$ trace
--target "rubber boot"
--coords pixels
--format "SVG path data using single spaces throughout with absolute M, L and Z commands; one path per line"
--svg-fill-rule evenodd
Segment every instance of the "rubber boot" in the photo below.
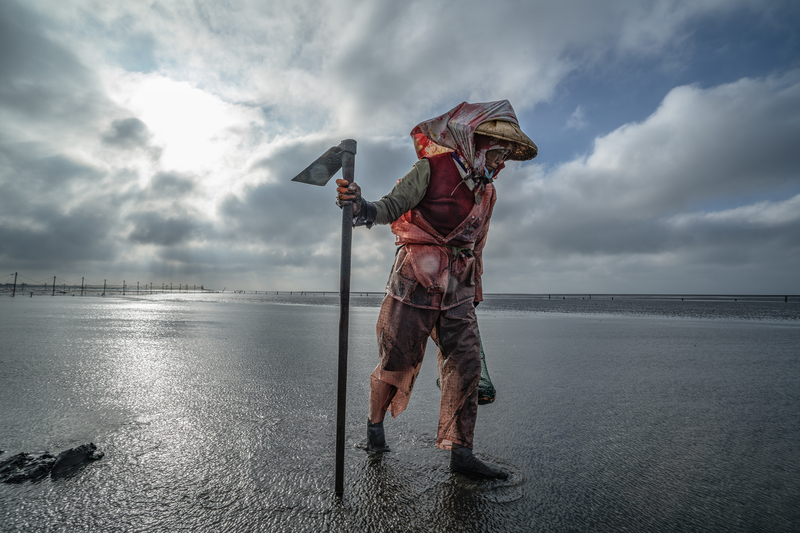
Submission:
M 386 444 L 383 425 L 383 421 L 377 423 L 373 423 L 368 420 L 367 429 L 367 448 L 370 453 L 382 453 L 390 451 L 389 447 Z
M 506 471 L 499 467 L 482 461 L 473 455 L 472 450 L 454 443 L 452 446 L 450 460 L 450 470 L 456 472 L 472 476 L 490 479 L 507 479 L 509 475 Z

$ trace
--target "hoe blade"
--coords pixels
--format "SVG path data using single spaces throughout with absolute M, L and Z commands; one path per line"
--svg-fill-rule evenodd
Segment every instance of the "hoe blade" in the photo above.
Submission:
M 291 180 L 293 181 L 321 186 L 323 186 L 342 168 L 342 149 L 338 146 L 334 146 L 328 150 L 298 175 Z

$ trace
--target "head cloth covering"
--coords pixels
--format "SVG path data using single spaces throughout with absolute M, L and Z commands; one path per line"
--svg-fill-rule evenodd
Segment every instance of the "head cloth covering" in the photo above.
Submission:
M 454 151 L 469 168 L 475 176 L 483 176 L 485 171 L 485 152 L 489 149 L 507 146 L 499 139 L 482 149 L 476 149 L 474 140 L 475 130 L 480 124 L 488 121 L 497 120 L 510 122 L 518 126 L 518 120 L 508 99 L 492 102 L 471 104 L 464 101 L 443 115 L 420 123 L 411 132 L 418 158 L 429 157 L 443 152 Z

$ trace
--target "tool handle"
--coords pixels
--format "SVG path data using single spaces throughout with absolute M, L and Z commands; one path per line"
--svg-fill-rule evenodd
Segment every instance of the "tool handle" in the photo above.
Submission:
M 335 470 L 335 492 L 338 497 L 343 494 L 346 399 L 347 366 L 348 346 L 349 316 L 350 282 L 352 230 L 353 226 L 352 217 L 353 208 L 352 203 L 342 206 L 342 233 L 340 279 L 340 311 L 339 334 L 337 407 L 336 459 Z M 354 182 L 354 162 L 356 150 L 356 141 L 349 139 L 341 142 L 339 146 L 342 150 L 342 169 L 343 179 L 350 183 Z

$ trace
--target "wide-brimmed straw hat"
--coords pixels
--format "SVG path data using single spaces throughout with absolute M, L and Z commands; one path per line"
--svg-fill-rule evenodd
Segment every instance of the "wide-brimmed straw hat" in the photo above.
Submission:
M 500 120 L 491 120 L 482 123 L 475 129 L 475 133 L 514 143 L 514 147 L 509 155 L 508 159 L 512 160 L 523 161 L 535 158 L 538 153 L 538 149 L 534 142 L 522 132 L 518 125 L 508 121 Z

